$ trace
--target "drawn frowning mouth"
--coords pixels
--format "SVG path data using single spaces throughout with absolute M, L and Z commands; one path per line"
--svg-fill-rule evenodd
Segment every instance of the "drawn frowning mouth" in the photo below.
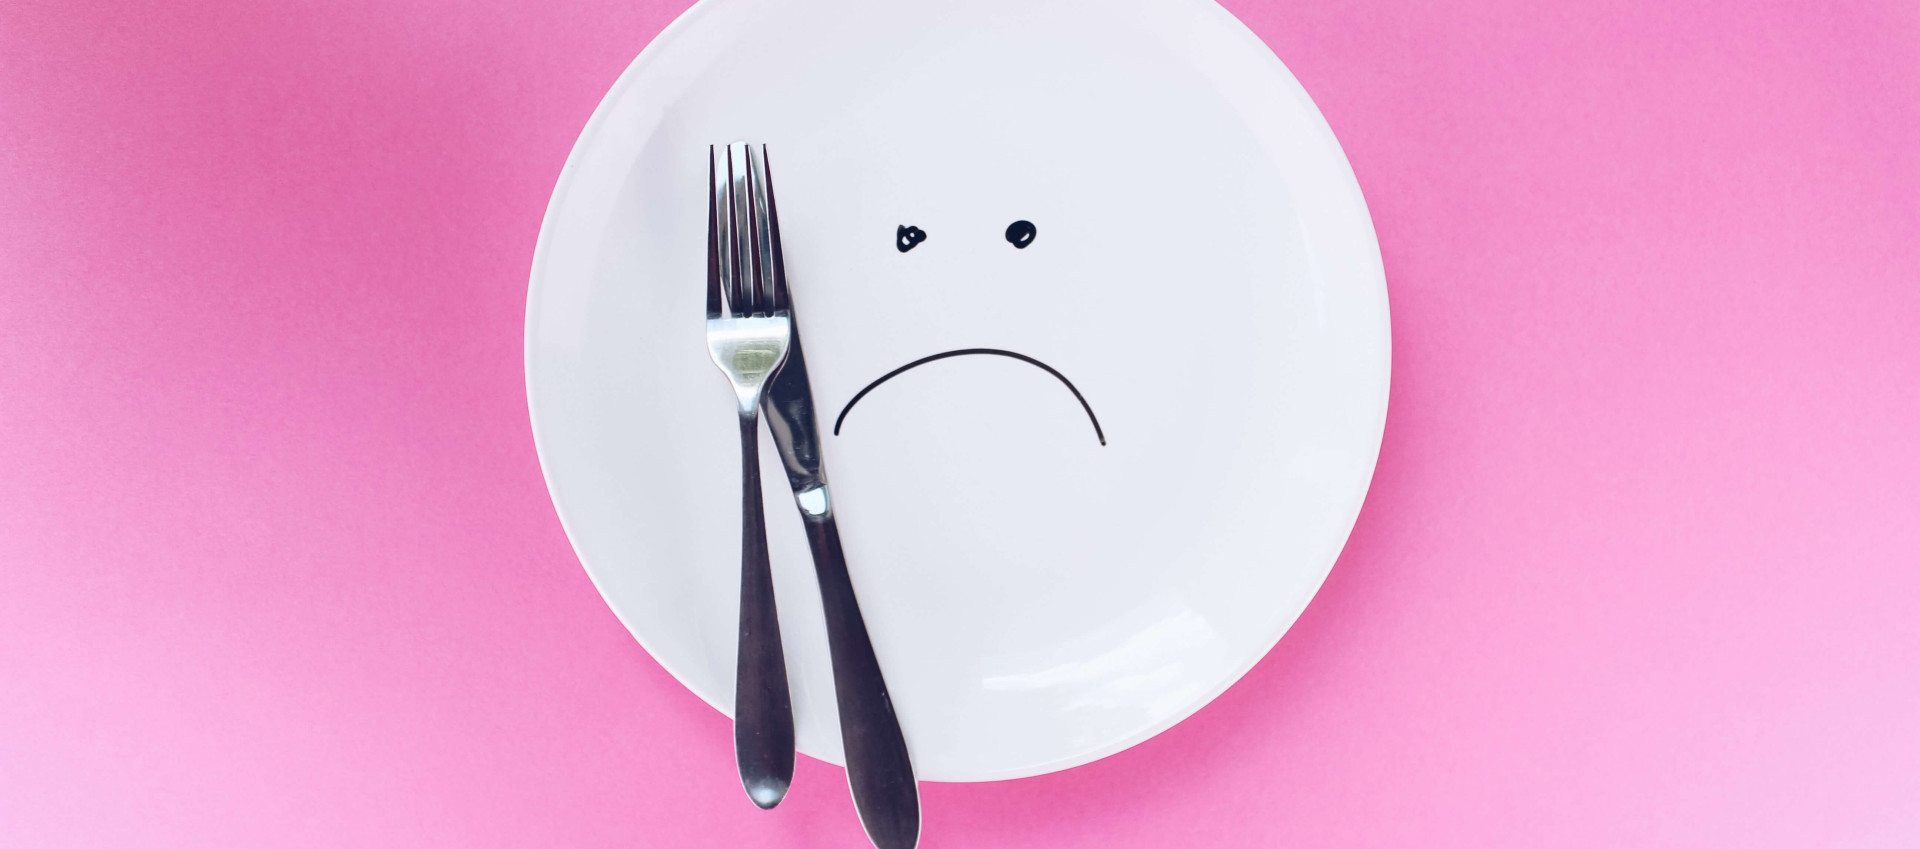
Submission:
M 849 413 L 858 402 L 877 387 L 910 370 L 935 361 L 960 356 L 983 355 L 1006 357 L 1030 364 L 1050 374 L 1068 389 L 1084 410 L 1102 447 L 1106 444 L 1104 434 L 1096 415 L 1083 395 L 1066 376 L 1056 369 L 1032 357 L 1012 351 L 988 348 L 969 348 L 943 352 L 920 358 L 886 373 L 863 388 L 848 401 L 835 420 L 833 434 L 838 436 Z

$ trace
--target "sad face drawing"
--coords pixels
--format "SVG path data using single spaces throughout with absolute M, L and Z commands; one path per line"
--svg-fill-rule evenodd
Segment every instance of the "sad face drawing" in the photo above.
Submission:
M 567 535 L 610 608 L 664 668 L 719 710 L 731 709 L 739 596 L 740 450 L 728 389 L 715 375 L 700 333 L 708 144 L 743 139 L 765 144 L 776 176 L 784 260 L 848 571 L 920 779 L 986 780 L 1046 773 L 1113 753 L 1171 726 L 1234 682 L 1282 636 L 1332 567 L 1363 500 L 1383 429 L 1389 356 L 1385 287 L 1369 218 L 1339 145 L 1293 76 L 1225 11 L 1200 0 L 981 0 L 935 4 L 706 0 L 660 37 L 615 85 L 581 137 L 553 196 L 536 257 L 527 323 L 528 396 L 543 469 Z M 800 752 L 836 762 L 842 756 L 823 610 L 806 537 L 770 438 L 760 445 L 767 533 Z
M 989 348 L 966 348 L 937 353 L 922 357 L 884 374 L 862 389 L 849 400 L 834 420 L 833 433 L 838 435 L 847 415 L 858 401 L 883 383 L 919 366 L 952 357 L 965 356 L 1000 356 L 1024 362 L 1044 371 L 1061 382 L 1080 404 L 1087 414 L 1095 435 L 1104 446 L 1106 440 L 1092 407 L 1068 378 L 1055 369 L 1032 357 L 1018 352 Z M 1032 243 L 1037 234 L 1037 229 L 1031 222 L 1020 220 L 1008 225 L 1004 239 L 1014 247 L 1023 249 Z M 899 251 L 905 253 L 926 239 L 926 233 L 918 227 L 903 225 L 897 229 L 896 240 Z

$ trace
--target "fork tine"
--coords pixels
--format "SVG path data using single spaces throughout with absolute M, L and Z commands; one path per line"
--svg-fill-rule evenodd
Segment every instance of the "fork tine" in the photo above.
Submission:
M 739 315 L 742 306 L 736 287 L 738 274 L 737 256 L 734 250 L 734 230 L 730 186 L 731 180 L 726 148 L 709 146 L 713 156 L 710 162 L 711 190 L 710 207 L 713 211 L 713 241 L 712 250 L 718 271 L 718 283 L 726 310 Z
M 730 147 L 722 145 L 720 158 L 725 167 L 724 184 L 717 191 L 722 203 L 721 212 L 724 219 L 723 238 L 720 248 L 725 257 L 730 274 L 725 282 L 729 314 L 734 317 L 745 316 L 747 306 L 740 285 L 743 274 L 738 247 L 739 233 L 737 211 L 737 198 L 734 190 L 735 176 Z
M 787 259 L 780 249 L 780 206 L 774 203 L 774 159 L 766 157 L 766 143 L 760 146 L 760 164 L 766 178 L 766 231 L 774 249 L 774 312 L 784 313 L 793 309 L 793 303 L 787 294 Z
M 758 232 L 760 228 L 758 189 L 756 174 L 757 166 L 749 146 L 736 143 L 735 148 L 742 171 L 744 187 L 739 199 L 746 213 L 739 241 L 743 257 L 742 267 L 749 273 L 744 277 L 748 299 L 752 306 L 752 313 L 757 316 L 764 312 L 762 280 L 763 272 L 760 253 Z
M 731 291 L 734 295 L 733 312 L 736 316 L 754 315 L 759 313 L 757 292 L 753 277 L 752 225 L 750 207 L 749 168 L 745 144 L 735 143 L 728 146 L 729 176 L 733 232 L 732 247 L 735 263 L 735 277 Z
M 714 189 L 717 179 L 714 159 L 716 151 L 710 144 L 709 155 L 709 212 L 707 226 L 707 318 L 718 319 L 723 316 L 722 279 L 719 249 L 719 220 Z
M 749 146 L 747 150 L 751 180 L 751 207 L 753 214 L 752 247 L 755 255 L 754 267 L 755 273 L 757 313 L 772 313 L 776 307 L 776 282 L 770 222 L 770 206 L 767 194 L 767 174 L 761 152 Z

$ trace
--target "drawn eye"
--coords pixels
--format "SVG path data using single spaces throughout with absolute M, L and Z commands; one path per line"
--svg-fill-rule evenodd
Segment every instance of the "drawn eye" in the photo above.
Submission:
M 1034 224 L 1025 220 L 1017 220 L 1008 226 L 1005 232 L 1005 239 L 1017 249 L 1023 249 L 1030 245 L 1037 235 L 1037 230 Z
M 916 226 L 903 225 L 898 227 L 896 235 L 896 248 L 903 253 L 908 252 L 925 240 L 928 234 Z

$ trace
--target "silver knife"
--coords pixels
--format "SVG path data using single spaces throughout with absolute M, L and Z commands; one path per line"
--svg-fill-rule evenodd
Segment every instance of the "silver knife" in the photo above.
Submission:
M 768 422 L 804 524 L 823 600 L 838 711 L 850 788 L 862 825 L 877 849 L 913 849 L 921 831 L 917 786 L 905 742 L 848 574 L 823 465 L 815 413 L 796 312 L 793 335 L 786 362 L 772 382 L 764 399 Z M 784 262 L 769 166 L 768 188 L 774 271 L 786 292 Z

